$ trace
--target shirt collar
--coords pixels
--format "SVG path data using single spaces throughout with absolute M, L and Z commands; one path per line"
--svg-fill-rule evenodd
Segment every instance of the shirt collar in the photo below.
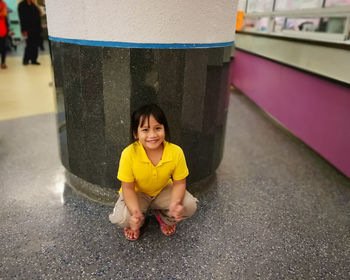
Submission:
M 166 162 L 168 162 L 172 160 L 172 156 L 170 152 L 169 151 L 169 142 L 168 142 L 164 140 L 163 142 L 164 148 L 162 158 L 158 164 L 157 166 L 158 166 Z M 136 143 L 139 148 L 138 151 L 140 158 L 142 162 L 147 162 L 151 163 L 149 159 L 143 146 L 140 141 L 137 141 Z

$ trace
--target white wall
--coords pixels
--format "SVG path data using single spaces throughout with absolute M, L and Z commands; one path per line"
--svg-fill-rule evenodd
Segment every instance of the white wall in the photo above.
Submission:
M 349 50 L 342 49 L 319 44 L 310 44 L 296 40 L 295 41 L 279 39 L 278 37 L 268 37 L 241 33 L 236 35 L 236 47 L 243 50 L 280 62 L 317 74 L 344 82 L 350 84 L 349 66 L 350 56 Z

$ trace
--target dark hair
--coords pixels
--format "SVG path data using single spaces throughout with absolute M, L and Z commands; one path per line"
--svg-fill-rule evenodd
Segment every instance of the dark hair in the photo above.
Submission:
M 130 141 L 133 142 L 135 141 L 134 137 L 137 133 L 140 122 L 141 122 L 141 126 L 143 126 L 147 118 L 147 122 L 149 122 L 149 119 L 151 115 L 155 118 L 158 123 L 163 125 L 164 126 L 165 134 L 165 138 L 168 142 L 170 139 L 170 134 L 168 125 L 166 117 L 163 111 L 158 105 L 154 104 L 149 104 L 141 107 L 132 113 L 130 127 Z

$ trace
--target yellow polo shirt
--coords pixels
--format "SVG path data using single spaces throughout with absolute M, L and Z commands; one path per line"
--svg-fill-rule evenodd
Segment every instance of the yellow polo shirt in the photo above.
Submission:
M 162 158 L 158 164 L 154 166 L 149 159 L 144 148 L 140 142 L 136 141 L 124 149 L 121 155 L 117 177 L 120 181 L 127 182 L 135 182 L 135 191 L 145 193 L 150 196 L 156 196 L 166 185 L 174 180 L 181 180 L 187 177 L 189 173 L 184 154 L 181 148 L 174 144 L 164 141 L 164 148 Z M 119 193 L 123 192 L 121 187 Z

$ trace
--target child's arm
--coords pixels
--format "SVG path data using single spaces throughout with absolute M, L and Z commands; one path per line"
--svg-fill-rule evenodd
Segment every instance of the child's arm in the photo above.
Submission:
M 131 229 L 135 230 L 140 228 L 141 224 L 142 224 L 143 216 L 140 210 L 137 196 L 135 190 L 134 186 L 134 182 L 130 183 L 124 182 L 122 182 L 122 187 L 124 199 L 125 203 L 128 208 L 131 215 L 130 224 Z
M 171 197 L 171 202 L 169 207 L 170 213 L 175 219 L 177 221 L 181 221 L 184 210 L 184 208 L 182 205 L 182 201 L 184 197 L 186 190 L 186 177 L 185 179 L 179 180 L 173 180 L 173 189 Z

